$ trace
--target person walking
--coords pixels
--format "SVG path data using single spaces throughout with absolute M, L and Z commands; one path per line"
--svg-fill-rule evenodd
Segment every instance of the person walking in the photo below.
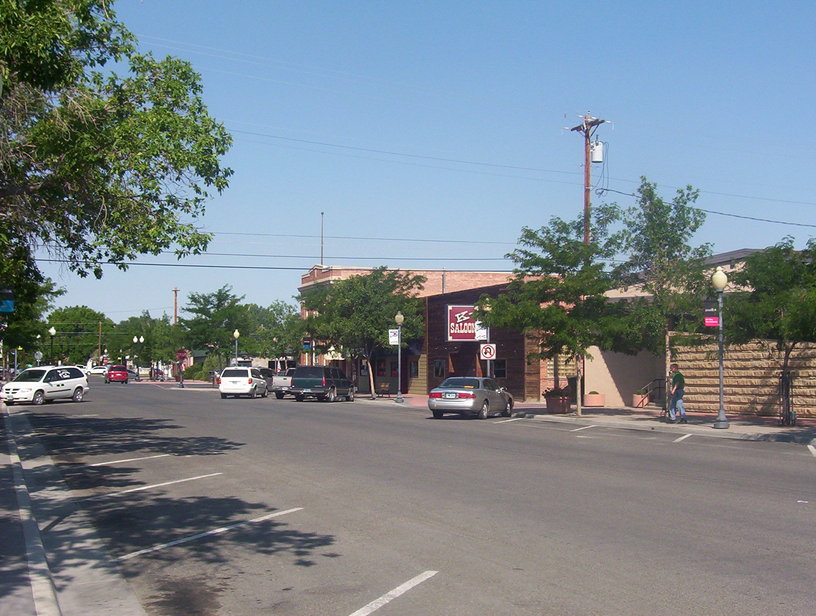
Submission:
M 675 423 L 678 410 L 680 415 L 679 423 L 687 424 L 686 413 L 683 400 L 685 385 L 685 380 L 683 375 L 679 370 L 678 364 L 674 363 L 670 365 L 670 374 L 672 375 L 671 386 L 671 401 L 669 409 L 669 423 Z

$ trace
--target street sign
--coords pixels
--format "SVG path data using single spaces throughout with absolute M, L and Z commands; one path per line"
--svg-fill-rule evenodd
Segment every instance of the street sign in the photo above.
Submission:
M 42 352 L 38 351 L 37 350 L 34 354 L 34 357 L 37 362 L 41 361 L 43 356 Z
M 183 349 L 179 349 L 178 351 L 177 349 L 176 356 L 177 360 L 182 361 L 186 359 L 187 357 L 187 351 Z
M 480 359 L 490 360 L 494 359 L 496 355 L 496 344 L 488 343 L 490 344 L 480 344 Z
M 704 304 L 704 326 L 709 327 L 719 327 L 719 319 L 718 306 L 717 302 L 711 301 L 706 301 Z
M 399 337 L 399 329 L 388 329 L 389 339 L 389 345 L 393 346 L 400 344 Z

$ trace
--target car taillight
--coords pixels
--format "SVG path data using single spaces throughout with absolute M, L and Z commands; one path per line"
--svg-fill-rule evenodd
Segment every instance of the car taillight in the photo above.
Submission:
M 221 378 L 219 377 L 217 377 L 217 384 L 220 385 L 221 383 Z
M 442 396 L 441 392 L 432 392 L 429 394 L 429 398 L 441 398 Z
M 253 382 L 253 380 L 251 376 L 248 380 L 248 384 L 252 384 Z
M 473 393 L 468 392 L 464 393 L 459 392 L 457 397 L 461 399 L 475 399 L 476 395 Z
M 322 378 L 322 386 L 325 387 L 326 385 L 326 381 L 325 374 Z

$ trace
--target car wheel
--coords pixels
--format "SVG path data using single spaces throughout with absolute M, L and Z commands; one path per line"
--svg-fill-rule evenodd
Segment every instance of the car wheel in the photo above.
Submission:
M 105 384 L 110 384 L 110 381 L 107 379 L 104 380 Z
M 39 390 L 34 393 L 34 394 L 32 398 L 32 404 L 36 405 L 40 405 L 43 404 L 45 398 L 44 397 L 44 392 L 40 390 Z
M 253 399 L 256 398 L 257 394 L 257 392 L 256 387 L 255 389 L 254 386 L 249 395 L 249 397 Z
M 433 410 L 433 417 L 436 419 L 442 419 L 443 415 L 443 412 L 438 410 Z
M 223 393 L 220 394 L 220 395 L 222 399 L 226 399 L 227 398 L 227 394 Z
M 355 393 L 353 388 L 350 388 L 347 393 L 345 397 L 345 400 L 349 402 L 353 402 L 354 401 Z
M 489 401 L 485 400 L 478 414 L 478 418 L 481 419 L 487 419 L 489 415 Z
M 296 395 L 295 398 L 297 402 L 303 402 L 304 400 L 304 396 L 302 395 Z
M 334 388 L 330 389 L 325 399 L 329 402 L 335 402 L 337 397 L 336 392 L 337 391 Z
M 263 398 L 267 398 L 268 394 L 268 391 L 265 387 L 261 396 Z
M 275 392 L 275 395 L 277 399 L 283 399 L 284 397 L 284 393 L 282 392 Z
M 511 399 L 507 399 L 505 410 L 502 413 L 503 416 L 507 417 L 511 416 L 513 407 L 513 403 Z
M 128 384 L 128 380 L 125 380 L 121 383 L 124 385 L 124 384 Z
M 74 391 L 72 397 L 72 401 L 75 402 L 82 402 L 84 395 L 84 391 L 81 387 L 77 387 Z

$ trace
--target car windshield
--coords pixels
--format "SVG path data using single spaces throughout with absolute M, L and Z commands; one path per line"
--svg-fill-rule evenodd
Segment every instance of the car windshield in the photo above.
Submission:
M 247 377 L 247 369 L 224 369 L 221 375 L 223 379 L 223 377 Z
M 456 388 L 479 389 L 479 383 L 478 379 L 472 378 L 467 378 L 457 377 L 455 378 L 448 378 L 439 385 L 440 388 Z
M 34 369 L 27 369 L 13 379 L 16 382 L 36 382 L 41 380 L 45 374 L 46 370 Z

